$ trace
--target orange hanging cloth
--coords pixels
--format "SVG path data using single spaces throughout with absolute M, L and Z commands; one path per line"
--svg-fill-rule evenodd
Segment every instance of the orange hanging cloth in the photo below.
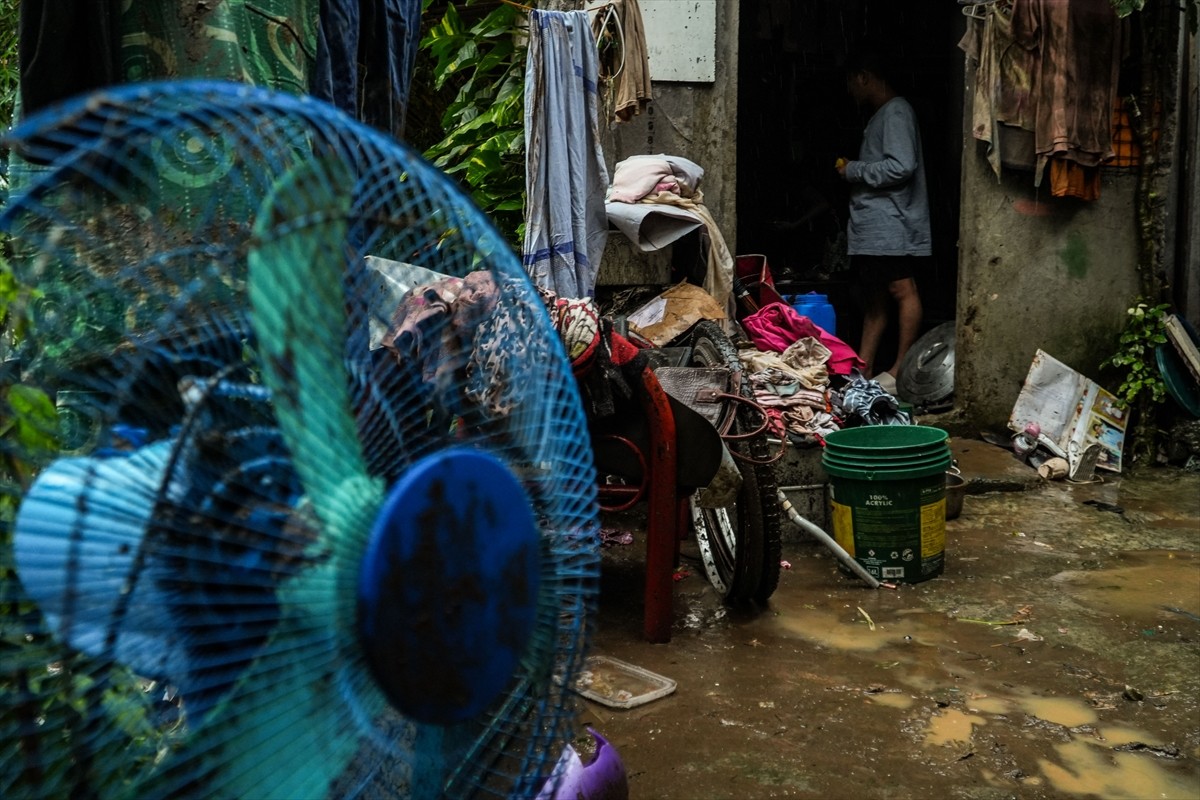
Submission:
M 1050 159 L 1049 166 L 1052 197 L 1071 197 L 1089 201 L 1097 200 L 1100 196 L 1101 188 L 1100 168 L 1096 166 L 1084 166 L 1072 160 L 1060 157 Z

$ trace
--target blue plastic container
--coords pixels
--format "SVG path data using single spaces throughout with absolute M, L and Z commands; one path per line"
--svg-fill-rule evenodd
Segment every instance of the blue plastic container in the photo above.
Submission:
M 833 306 L 829 303 L 826 295 L 814 292 L 810 292 L 802 295 L 793 295 L 787 299 L 797 313 L 807 317 L 814 323 L 830 334 L 836 335 L 836 316 Z

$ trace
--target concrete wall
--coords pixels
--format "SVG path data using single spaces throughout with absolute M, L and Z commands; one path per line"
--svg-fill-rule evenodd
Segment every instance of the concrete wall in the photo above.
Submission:
M 1030 174 L 1007 172 L 998 183 L 977 143 L 968 133 L 964 138 L 956 313 L 959 325 L 956 353 L 956 406 L 969 427 L 996 428 L 1005 423 L 1038 347 L 1089 377 L 1103 381 L 1097 366 L 1110 355 L 1125 321 L 1125 310 L 1137 291 L 1134 195 L 1137 179 L 1133 171 L 1105 170 L 1101 199 L 1090 203 L 1049 197 L 1048 186 L 1035 191 Z M 701 190 L 732 251 L 737 253 L 736 220 L 739 2 L 718 2 L 716 80 L 712 83 L 654 83 L 655 99 L 643 114 L 626 123 L 610 125 L 602 134 L 609 169 L 629 155 L 665 153 L 688 157 L 707 170 Z M 670 263 L 666 253 L 637 254 L 619 233 L 613 233 L 600 269 L 600 285 L 659 284 L 667 280 Z M 970 120 L 969 90 L 962 120 Z M 973 87 L 974 76 L 968 71 L 964 87 Z
M 739 2 L 717 2 L 716 39 L 716 75 L 714 83 L 677 83 L 653 82 L 654 98 L 643 113 L 628 122 L 612 124 L 603 134 L 603 145 L 610 172 L 618 161 L 633 155 L 664 153 L 688 158 L 704 168 L 705 176 L 701 185 L 705 204 L 713 215 L 731 252 L 736 252 L 736 167 L 737 66 Z M 598 276 L 599 284 L 663 283 L 670 266 L 664 254 L 647 255 L 636 252 L 620 233 L 612 233 Z
M 1200 37 L 1191 33 L 1186 40 L 1182 87 L 1182 125 L 1180 139 L 1183 148 L 1182 157 L 1184 168 L 1181 184 L 1180 213 L 1180 257 L 1176 262 L 1179 269 L 1179 283 L 1177 300 L 1186 317 L 1194 326 L 1200 329 Z
M 1006 170 L 998 183 L 979 144 L 968 134 L 964 143 L 961 202 L 955 387 L 957 411 L 973 426 L 995 429 L 1006 423 L 1035 353 L 1039 348 L 1094 380 L 1101 380 L 1097 366 L 1112 353 L 1126 318 L 1126 309 L 1138 290 L 1134 195 L 1137 180 L 1134 171 L 1104 170 L 1101 197 L 1092 202 L 1050 197 L 1048 185 L 1035 190 L 1031 174 Z M 973 86 L 974 75 L 968 74 L 967 87 Z

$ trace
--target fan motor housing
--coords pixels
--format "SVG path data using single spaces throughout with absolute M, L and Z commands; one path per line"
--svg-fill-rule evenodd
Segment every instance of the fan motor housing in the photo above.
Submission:
M 469 719 L 484 711 L 507 686 L 527 648 L 535 624 L 540 581 L 539 532 L 526 491 L 510 470 L 495 456 L 466 448 L 452 448 L 420 461 L 394 485 L 378 516 L 361 566 L 358 598 L 360 639 L 378 683 L 393 704 L 405 715 L 422 722 L 449 724 Z

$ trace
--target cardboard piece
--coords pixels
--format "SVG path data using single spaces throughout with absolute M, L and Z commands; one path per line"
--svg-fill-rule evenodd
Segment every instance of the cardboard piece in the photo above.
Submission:
M 1008 427 L 1015 432 L 1024 431 L 1027 424 L 1038 423 L 1042 433 L 1068 460 L 1071 477 L 1087 478 L 1080 466 L 1095 458 L 1094 467 L 1115 472 L 1121 472 L 1123 443 L 1126 424 L 1126 413 L 1114 396 L 1081 374 L 1039 349 L 1035 355 L 1028 374 L 1008 422 Z
M 631 329 L 656 345 L 661 347 L 689 329 L 699 320 L 704 319 L 723 321 L 728 317 L 718 302 L 701 287 L 684 282 L 671 287 L 629 316 L 628 321 Z

